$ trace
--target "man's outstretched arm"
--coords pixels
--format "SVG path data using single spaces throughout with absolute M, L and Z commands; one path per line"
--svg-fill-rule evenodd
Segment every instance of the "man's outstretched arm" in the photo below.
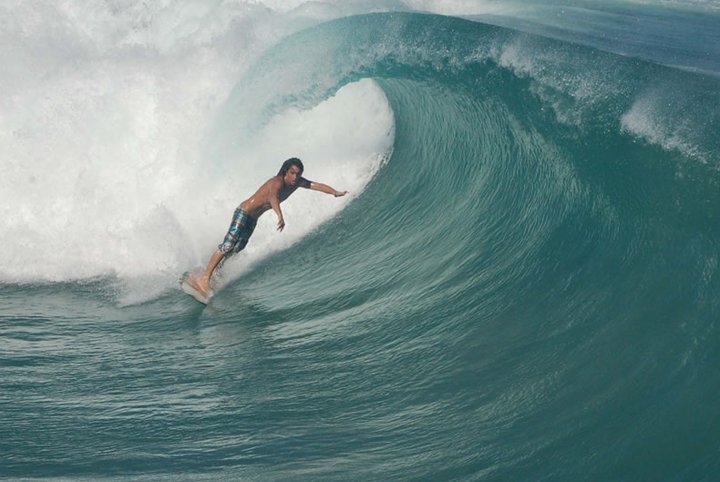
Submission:
M 340 197 L 346 195 L 349 191 L 338 191 L 331 187 L 325 184 L 317 182 L 307 180 L 302 178 L 299 186 L 333 195 L 336 197 Z

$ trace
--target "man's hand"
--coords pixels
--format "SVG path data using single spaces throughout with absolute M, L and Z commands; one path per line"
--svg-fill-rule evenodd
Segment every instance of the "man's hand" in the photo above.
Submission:
M 279 216 L 278 220 L 277 229 L 278 231 L 282 232 L 285 226 L 285 224 L 284 220 L 282 216 Z
M 308 181 L 303 178 L 303 180 L 307 182 L 307 185 L 302 186 L 316 191 L 320 191 L 324 193 L 333 195 L 335 197 L 341 197 L 346 195 L 349 191 L 338 191 L 333 188 L 332 187 L 322 183 L 310 181 Z

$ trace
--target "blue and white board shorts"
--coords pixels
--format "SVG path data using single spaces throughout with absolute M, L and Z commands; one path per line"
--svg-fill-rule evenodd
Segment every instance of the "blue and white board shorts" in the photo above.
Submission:
M 255 218 L 251 217 L 241 208 L 237 208 L 234 213 L 229 229 L 222 243 L 217 247 L 221 252 L 227 256 L 237 253 L 244 249 L 255 228 L 257 221 Z

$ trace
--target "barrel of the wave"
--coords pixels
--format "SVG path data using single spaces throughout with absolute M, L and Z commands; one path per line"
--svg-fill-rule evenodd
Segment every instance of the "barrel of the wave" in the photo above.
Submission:
M 420 426 L 435 438 L 413 438 L 415 446 L 392 440 L 409 457 L 420 446 L 433 455 L 424 468 L 430 471 L 467 462 L 475 470 L 503 462 L 497 453 L 510 453 L 514 461 L 549 446 L 551 456 L 531 458 L 521 467 L 509 462 L 500 469 L 503 474 L 548 476 L 548 469 L 576 459 L 567 473 L 609 477 L 618 460 L 627 474 L 633 458 L 615 450 L 615 441 L 628 441 L 635 456 L 651 444 L 653 461 L 666 460 L 671 448 L 654 442 L 652 422 L 634 420 L 632 406 L 651 406 L 654 414 L 685 428 L 697 425 L 662 400 L 661 389 L 685 400 L 701 400 L 704 392 L 699 383 L 680 393 L 676 386 L 690 368 L 676 355 L 700 353 L 689 340 L 709 329 L 718 312 L 710 294 L 717 285 L 713 261 L 718 247 L 718 224 L 709 222 L 718 209 L 717 142 L 708 126 L 718 126 L 716 79 L 556 41 L 526 36 L 456 19 L 395 15 L 342 20 L 302 36 L 312 45 L 334 39 L 343 55 L 321 57 L 338 72 L 376 75 L 396 115 L 396 132 L 392 159 L 341 216 L 296 246 L 300 259 L 311 260 L 318 245 L 333 264 L 303 263 L 300 276 L 287 280 L 280 257 L 266 260 L 267 271 L 249 276 L 250 293 L 265 306 L 282 313 L 289 306 L 323 314 L 320 320 L 304 317 L 300 334 L 284 319 L 277 328 L 283 340 L 359 356 L 345 341 L 363 339 L 363 373 L 351 371 L 359 380 L 371 375 L 379 392 L 398 394 L 386 403 L 404 426 Z M 305 87 L 293 92 L 300 103 L 346 79 L 330 75 L 329 87 L 310 75 Z M 294 303 L 263 295 L 281 282 L 303 302 Z M 272 60 L 293 69 L 291 42 L 273 52 Z M 342 391 L 342 399 L 359 413 L 368 401 L 356 393 Z M 363 33 L 343 41 L 337 32 L 358 29 Z M 428 418 L 419 421 L 409 407 L 423 407 Z M 416 49 L 406 48 L 420 31 L 426 33 Z M 393 416 L 381 409 L 367 423 Z M 441 398 L 455 411 L 426 403 Z M 330 235 L 338 225 L 348 230 L 343 238 Z M 335 322 L 337 339 L 324 343 Z M 451 456 L 434 444 L 457 447 Z M 655 477 L 662 474 L 649 466 L 642 473 Z M 489 451 L 477 454 L 479 439 Z M 415 381 L 398 387 L 396 380 Z

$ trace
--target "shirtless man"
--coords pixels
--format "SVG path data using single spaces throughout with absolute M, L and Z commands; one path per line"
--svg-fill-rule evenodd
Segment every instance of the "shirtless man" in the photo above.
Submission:
M 347 191 L 338 191 L 327 185 L 310 181 L 302 177 L 304 167 L 299 158 L 290 158 L 284 162 L 278 174 L 264 183 L 252 196 L 241 203 L 234 213 L 230 227 L 223 241 L 212 255 L 204 272 L 201 276 L 189 275 L 187 281 L 191 286 L 206 297 L 211 297 L 210 281 L 213 273 L 222 260 L 244 249 L 254 230 L 258 218 L 267 211 L 271 209 L 276 213 L 278 219 L 277 230 L 281 231 L 286 226 L 280 206 L 298 187 L 319 191 L 339 197 L 346 195 Z

